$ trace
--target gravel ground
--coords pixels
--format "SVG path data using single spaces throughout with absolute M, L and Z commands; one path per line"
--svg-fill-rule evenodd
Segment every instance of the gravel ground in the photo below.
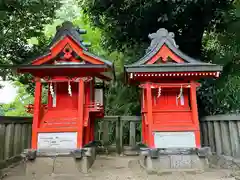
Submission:
M 92 168 L 88 174 L 66 175 L 62 174 L 54 175 L 48 175 L 35 180 L 232 180 L 236 179 L 230 177 L 231 170 L 213 169 L 209 169 L 208 171 L 201 174 L 187 174 L 183 172 L 176 172 L 171 174 L 158 176 L 159 175 L 149 175 L 142 170 L 140 167 L 137 160 L 138 157 L 130 157 L 108 156 L 98 156 Z M 8 176 L 3 179 L 6 180 L 32 180 L 35 178 L 28 179 L 23 176 L 19 176 L 20 172 L 22 171 L 22 167 L 18 166 L 13 169 L 10 172 Z

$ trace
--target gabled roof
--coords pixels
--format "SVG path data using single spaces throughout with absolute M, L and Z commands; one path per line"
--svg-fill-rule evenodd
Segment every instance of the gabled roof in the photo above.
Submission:
M 170 32 L 163 28 L 161 28 L 155 33 L 150 34 L 149 37 L 151 39 L 151 43 L 147 50 L 145 54 L 141 59 L 136 62 L 132 64 L 128 65 L 125 66 L 125 70 L 128 72 L 166 72 L 197 71 L 221 71 L 222 67 L 218 65 L 209 63 L 206 63 L 199 60 L 194 59 L 190 57 L 181 51 L 178 47 L 174 39 L 174 33 Z M 181 59 L 182 63 L 169 63 L 149 64 L 148 62 L 157 55 L 158 52 L 165 46 L 173 53 L 176 57 Z
M 51 49 L 55 46 L 62 40 L 66 37 L 67 37 L 74 41 L 82 50 L 83 54 L 91 58 L 92 58 L 96 59 L 100 61 L 104 64 L 106 64 L 111 67 L 113 67 L 113 63 L 107 60 L 97 56 L 89 52 L 88 48 L 86 47 L 87 43 L 84 43 L 82 38 L 81 35 L 86 33 L 86 31 L 82 29 L 73 26 L 72 22 L 66 21 L 64 22 L 63 22 L 61 26 L 57 26 L 56 29 L 56 33 L 44 54 L 28 62 L 27 64 L 31 64 L 33 62 L 37 60 L 51 55 Z
M 56 29 L 56 33 L 51 42 L 49 46 L 50 49 L 55 43 L 56 43 L 66 36 L 68 36 L 72 38 L 82 49 L 87 50 L 89 50 L 84 46 L 82 37 L 79 35 L 87 33 L 83 30 L 79 28 L 73 26 L 72 22 L 66 21 L 62 23 L 62 26 L 57 26 Z
M 75 69 L 76 72 L 78 68 L 82 70 L 85 68 L 87 72 L 91 72 L 91 68 L 94 69 L 99 69 L 99 73 L 107 77 L 106 73 L 109 72 L 115 77 L 114 67 L 113 63 L 97 56 L 88 51 L 87 44 L 83 42 L 81 35 L 86 33 L 86 31 L 82 29 L 75 27 L 71 22 L 67 21 L 62 23 L 62 25 L 56 28 L 56 33 L 44 54 L 26 63 L 17 66 L 18 72 L 30 72 L 40 71 L 40 69 L 45 70 L 49 70 L 47 71 L 54 70 L 60 72 L 60 70 L 66 68 L 71 69 Z M 69 56 L 67 60 L 70 60 L 67 64 L 62 65 L 57 61 L 65 61 L 65 54 L 70 53 L 70 57 Z M 74 63 L 69 59 L 71 58 L 76 61 L 80 61 Z M 64 70 L 62 70 L 63 74 L 66 74 Z M 69 49 L 66 51 L 64 50 Z M 84 61 L 84 63 L 81 62 Z

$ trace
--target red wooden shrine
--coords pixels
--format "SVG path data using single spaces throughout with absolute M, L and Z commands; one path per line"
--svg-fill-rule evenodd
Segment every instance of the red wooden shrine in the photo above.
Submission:
M 196 91 L 200 84 L 196 82 L 201 78 L 218 77 L 222 67 L 214 64 L 201 62 L 189 57 L 179 50 L 174 40 L 174 34 L 169 32 L 165 29 L 161 29 L 154 33 L 149 35 L 149 37 L 152 41 L 150 46 L 147 50 L 145 56 L 138 61 L 130 65 L 125 66 L 126 79 L 128 80 L 128 83 L 140 83 L 140 87 L 142 90 L 142 101 L 141 105 L 142 119 L 142 129 L 143 143 L 150 148 L 200 148 L 201 144 L 197 104 Z
M 87 48 L 87 43 L 84 43 L 80 35 L 86 33 L 84 30 L 76 28 L 69 22 L 64 22 L 61 27 L 57 27 L 57 32 L 50 45 L 48 52 L 31 62 L 31 64 L 18 66 L 18 72 L 23 73 L 29 73 L 34 76 L 35 86 L 35 99 L 34 104 L 27 107 L 28 111 L 33 113 L 32 138 L 32 149 L 61 148 L 78 149 L 94 140 L 94 120 L 98 117 L 102 117 L 104 112 L 103 105 L 103 95 L 102 90 L 96 88 L 99 81 L 108 81 L 112 79 L 113 71 L 113 66 L 111 62 L 102 59 L 90 53 Z M 43 85 L 46 85 L 48 98 L 47 99 L 47 104 L 42 104 Z

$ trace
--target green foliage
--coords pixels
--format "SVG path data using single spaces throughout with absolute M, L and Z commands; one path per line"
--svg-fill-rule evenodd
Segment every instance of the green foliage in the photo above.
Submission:
M 224 20 L 221 25 L 214 29 L 212 29 L 204 36 L 203 43 L 204 50 L 206 59 L 211 59 L 211 62 L 224 65 L 224 68 L 221 77 L 217 80 L 209 80 L 203 81 L 203 85 L 199 92 L 200 95 L 199 98 L 201 114 L 204 115 L 215 114 L 232 113 L 239 112 L 240 102 L 240 70 L 240 32 L 239 34 L 240 21 L 239 12 L 240 8 L 240 4 L 234 4 L 233 8 L 226 12 L 225 13 Z
M 46 44 L 43 32 L 44 25 L 50 23 L 53 19 L 55 14 L 55 10 L 59 7 L 60 3 L 56 0 L 44 0 L 40 1 L 32 0 L 24 0 L 18 1 L 14 0 L 12 1 L 0 1 L 0 45 L 1 43 L 0 52 L 0 64 L 17 64 L 25 62 L 29 58 L 42 51 Z M 31 37 L 36 37 L 39 41 L 38 45 L 29 46 L 28 41 Z M 0 76 L 4 76 L 4 78 L 7 73 L 9 77 L 10 72 L 2 69 L 0 71 Z
M 13 102 L 8 104 L 5 104 L 1 105 L 5 116 L 31 116 L 25 110 L 25 106 L 29 104 L 32 104 L 34 99 L 32 95 L 29 95 L 26 89 L 26 86 L 18 82 L 14 82 L 13 84 L 18 90 L 17 96 Z
M 130 87 L 125 84 L 121 83 L 121 81 L 119 81 L 111 84 L 105 95 L 106 97 L 105 107 L 105 111 L 106 115 L 140 115 L 140 99 L 141 99 L 139 94 L 138 87 Z
M 70 17 L 65 17 L 65 13 L 60 13 L 59 14 L 57 10 L 57 18 L 52 25 L 48 25 L 45 30 L 45 33 L 48 38 L 52 37 L 56 32 L 55 27 L 60 24 L 65 20 L 71 20 L 74 24 L 74 25 L 82 28 L 86 30 L 88 34 L 82 35 L 85 42 L 90 42 L 91 44 L 90 51 L 98 56 L 102 57 L 114 62 L 116 72 L 118 80 L 115 82 L 110 83 L 105 93 L 106 104 L 105 111 L 107 115 L 129 115 L 136 114 L 140 112 L 138 95 L 137 88 L 133 87 L 128 87 L 122 83 L 121 77 L 123 72 L 123 67 L 125 62 L 131 62 L 135 61 L 136 54 L 140 54 L 139 52 L 137 53 L 137 47 L 131 49 L 127 51 L 119 51 L 115 50 L 110 52 L 103 46 L 104 42 L 104 34 L 102 30 L 96 27 L 94 29 L 89 22 L 90 22 L 88 15 L 81 13 L 81 15 L 77 17 L 74 16 Z M 68 11 L 72 11 L 70 6 L 68 9 L 64 5 L 62 10 L 68 14 Z M 75 9 L 74 3 L 73 5 L 74 9 Z
M 101 28 L 104 33 L 104 40 L 102 41 L 107 49 L 112 50 L 118 49 L 122 50 L 124 44 L 126 46 L 131 49 L 133 45 L 138 45 L 143 46 L 146 42 L 149 43 L 148 34 L 154 32 L 158 29 L 163 27 L 176 34 L 176 39 L 178 44 L 182 50 L 191 56 L 195 57 L 199 57 L 201 52 L 201 42 L 203 33 L 210 23 L 214 24 L 221 19 L 221 9 L 227 9 L 232 0 L 215 0 L 211 1 L 193 0 L 186 0 L 182 1 L 178 0 L 151 0 L 153 1 L 145 0 L 134 1 L 132 0 L 120 0 L 116 1 L 108 0 L 78 0 L 85 13 L 89 15 L 91 21 L 94 26 Z

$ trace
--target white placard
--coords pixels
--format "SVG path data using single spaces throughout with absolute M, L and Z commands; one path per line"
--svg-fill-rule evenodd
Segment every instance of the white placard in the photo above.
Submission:
M 154 139 L 155 147 L 158 148 L 194 148 L 196 147 L 195 136 L 194 132 L 155 132 L 154 135 Z
M 77 147 L 77 132 L 67 132 L 65 133 L 39 133 L 38 136 L 38 149 L 76 149 Z
M 103 89 L 95 89 L 95 102 L 100 104 L 103 105 Z

